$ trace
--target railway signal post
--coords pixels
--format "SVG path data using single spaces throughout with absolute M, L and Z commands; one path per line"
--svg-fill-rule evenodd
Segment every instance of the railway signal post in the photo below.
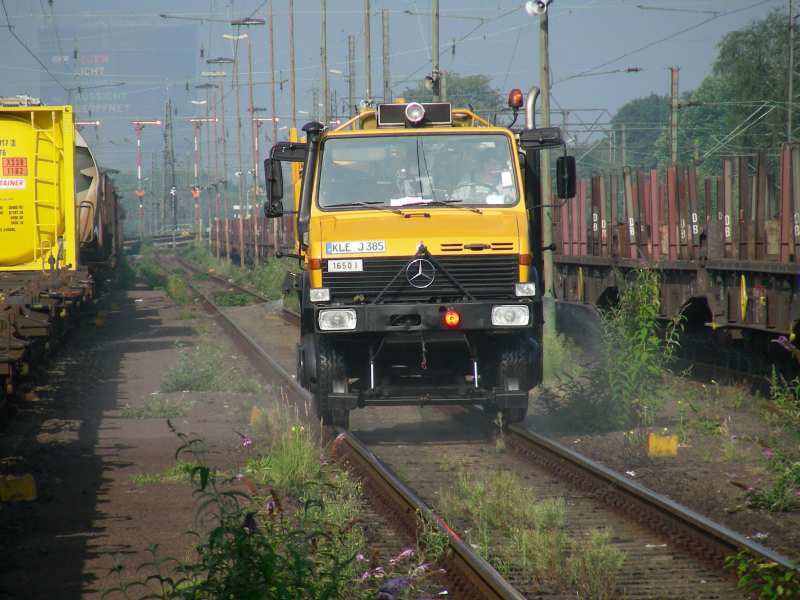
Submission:
M 142 141 L 141 136 L 143 129 L 147 126 L 162 126 L 161 120 L 137 120 L 132 122 L 136 134 L 137 152 L 137 188 L 135 192 L 138 202 L 139 228 L 139 238 L 143 237 L 144 227 L 144 207 L 143 198 L 145 193 L 142 187 Z

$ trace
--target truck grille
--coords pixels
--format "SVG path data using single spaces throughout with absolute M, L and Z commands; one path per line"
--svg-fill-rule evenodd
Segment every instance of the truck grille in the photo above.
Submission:
M 371 303 L 389 283 L 400 273 L 381 299 L 386 302 L 413 301 L 419 302 L 452 301 L 464 299 L 464 295 L 454 283 L 438 268 L 435 280 L 427 289 L 417 289 L 410 285 L 406 277 L 405 268 L 413 258 L 363 258 L 363 272 L 328 272 L 327 261 L 323 262 L 323 286 L 331 289 L 331 300 L 349 303 L 362 298 Z M 484 255 L 480 256 L 436 256 L 436 261 L 447 271 L 477 300 L 514 298 L 514 285 L 519 279 L 518 255 Z

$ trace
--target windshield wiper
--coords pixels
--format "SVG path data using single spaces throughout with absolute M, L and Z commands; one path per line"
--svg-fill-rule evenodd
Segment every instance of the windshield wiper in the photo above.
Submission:
M 381 201 L 373 201 L 371 202 L 354 202 L 342 204 L 338 204 L 334 207 L 330 208 L 348 207 L 352 207 L 357 206 L 371 209 L 375 210 L 388 211 L 402 216 L 403 215 L 402 211 L 401 211 L 396 208 L 384 206 Z
M 404 204 L 404 208 L 415 206 L 442 206 L 453 207 L 474 212 L 478 214 L 482 214 L 482 211 L 478 207 L 464 206 L 458 206 L 463 201 L 459 200 L 432 200 L 428 201 L 423 201 Z

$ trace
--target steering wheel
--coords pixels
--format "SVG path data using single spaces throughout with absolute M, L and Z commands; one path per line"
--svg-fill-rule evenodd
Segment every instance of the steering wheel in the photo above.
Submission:
M 450 198 L 456 195 L 457 190 L 464 188 L 473 188 L 477 187 L 487 190 L 488 194 L 496 194 L 497 192 L 496 188 L 491 185 L 479 182 L 465 182 L 457 185 L 453 188 L 450 194 Z

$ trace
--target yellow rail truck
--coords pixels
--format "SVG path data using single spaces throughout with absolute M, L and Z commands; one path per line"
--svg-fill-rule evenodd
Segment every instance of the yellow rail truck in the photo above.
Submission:
M 480 404 L 492 415 L 501 410 L 507 422 L 521 421 L 526 415 L 529 391 L 541 381 L 542 273 L 541 211 L 538 148 L 562 144 L 558 129 L 533 130 L 534 93 L 528 104 L 528 129 L 518 132 L 492 125 L 469 110 L 454 109 L 447 103 L 384 104 L 365 111 L 339 127 L 328 130 L 315 121 L 305 125 L 306 143 L 276 143 L 265 163 L 268 197 L 265 212 L 270 219 L 292 212 L 296 216 L 297 256 L 305 267 L 297 285 L 301 306 L 301 334 L 297 354 L 297 380 L 313 392 L 318 415 L 325 423 L 347 427 L 352 408 L 377 405 Z M 283 163 L 302 163 L 301 187 L 290 210 L 283 207 Z M 559 158 L 559 192 L 565 197 L 574 191 L 574 159 Z M 522 106 L 522 94 L 516 89 L 509 100 L 515 110 Z

